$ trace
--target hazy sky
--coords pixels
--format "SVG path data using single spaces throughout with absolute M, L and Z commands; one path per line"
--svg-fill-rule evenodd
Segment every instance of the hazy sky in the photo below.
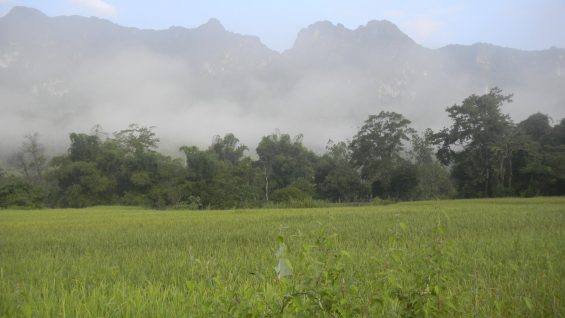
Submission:
M 203 1 L 181 0 L 0 0 L 0 16 L 6 14 L 13 6 L 18 5 L 36 8 L 51 16 L 75 14 L 105 18 L 122 25 L 142 28 L 163 29 L 173 25 L 191 28 L 203 24 L 210 18 L 218 18 L 228 30 L 239 33 L 259 36 L 264 44 L 280 52 L 291 47 L 299 30 L 316 21 L 327 20 L 336 23 L 341 23 L 350 28 L 355 28 L 373 19 L 386 19 L 392 21 L 417 42 L 429 48 L 436 48 L 448 44 L 468 44 L 483 42 L 527 50 L 544 49 L 554 46 L 565 48 L 565 0 L 490 0 L 456 1 L 442 0 L 426 1 L 332 0 L 210 0 Z

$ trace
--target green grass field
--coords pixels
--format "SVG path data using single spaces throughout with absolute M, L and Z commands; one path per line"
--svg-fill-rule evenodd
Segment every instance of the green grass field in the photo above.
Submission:
M 351 316 L 538 317 L 565 317 L 565 198 L 536 198 L 419 202 L 370 207 L 274 210 L 203 211 L 157 211 L 118 207 L 103 207 L 74 210 L 46 210 L 32 211 L 0 210 L 0 316 L 136 317 L 255 316 Z M 292 275 L 279 278 L 274 269 L 280 261 Z

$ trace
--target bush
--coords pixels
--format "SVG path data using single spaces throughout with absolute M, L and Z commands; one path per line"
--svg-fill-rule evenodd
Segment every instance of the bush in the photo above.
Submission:
M 16 207 L 19 208 L 38 208 L 42 207 L 42 196 L 39 189 L 28 183 L 18 180 L 13 180 L 15 181 L 0 186 L 0 208 Z
M 511 197 L 515 196 L 515 192 L 514 189 L 507 187 L 497 186 L 494 191 L 493 196 L 496 197 Z
M 279 202 L 274 202 L 270 201 L 265 204 L 262 208 L 275 208 L 279 209 L 296 208 L 316 208 L 329 207 L 334 205 L 334 204 L 321 200 L 315 200 L 311 198 L 307 198 L 298 200 L 292 199 L 287 201 Z
M 289 255 L 284 239 L 279 237 L 279 247 L 275 255 L 279 264 L 275 269 L 279 280 L 287 289 L 281 303 L 280 312 L 282 316 L 304 316 L 308 317 L 323 316 L 335 317 L 340 316 L 360 316 L 362 312 L 362 307 L 351 299 L 360 299 L 359 291 L 356 287 L 352 275 L 353 263 L 350 254 L 346 251 L 337 249 L 338 236 L 327 232 L 323 227 L 317 233 L 315 241 L 311 244 L 302 244 L 302 248 L 297 251 L 296 255 Z
M 370 203 L 370 205 L 375 206 L 381 206 L 388 205 L 396 203 L 395 201 L 390 200 L 386 200 L 376 197 Z
M 120 204 L 128 206 L 143 206 L 145 203 L 145 199 L 143 195 L 130 192 L 126 192 L 122 197 L 120 200 Z
M 182 201 L 176 204 L 175 204 L 173 208 L 179 210 L 198 210 L 202 208 L 202 205 L 201 200 L 199 196 L 189 196 L 186 201 Z
M 295 200 L 304 200 L 312 197 L 307 193 L 293 186 L 289 186 L 284 188 L 276 190 L 272 193 L 271 198 L 273 201 L 278 203 L 283 202 L 289 202 Z

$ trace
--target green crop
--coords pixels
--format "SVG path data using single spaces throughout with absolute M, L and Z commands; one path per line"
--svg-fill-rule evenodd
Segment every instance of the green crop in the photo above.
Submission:
M 375 316 L 408 317 L 564 317 L 565 308 L 565 198 L 536 198 L 414 202 L 382 206 L 303 209 L 211 211 L 158 211 L 118 207 L 102 207 L 73 210 L 38 210 L 30 211 L 0 210 L 0 316 L 7 317 L 101 317 L 213 317 L 222 316 L 293 317 Z

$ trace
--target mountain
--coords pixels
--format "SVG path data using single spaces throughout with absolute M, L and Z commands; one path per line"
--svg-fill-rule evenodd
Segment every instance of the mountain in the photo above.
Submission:
M 263 136 L 278 129 L 295 134 L 302 132 L 308 145 L 321 150 L 328 139 L 341 140 L 351 137 L 367 116 L 386 109 L 400 112 L 413 121 L 415 128 L 440 128 L 448 123 L 444 109 L 474 93 L 481 94 L 491 87 L 498 86 L 506 93 L 514 93 L 514 102 L 504 108 L 516 120 L 524 119 L 529 114 L 540 111 L 559 119 L 565 116 L 565 50 L 556 48 L 540 51 L 524 51 L 480 43 L 469 46 L 451 45 L 437 49 L 428 49 L 416 43 L 389 21 L 372 21 L 353 30 L 325 21 L 312 24 L 300 31 L 293 47 L 282 53 L 270 50 L 256 37 L 228 32 L 216 18 L 195 29 L 174 27 L 164 30 L 145 30 L 123 27 L 102 19 L 77 16 L 49 17 L 32 8 L 16 7 L 0 19 L 0 150 L 5 152 L 17 146 L 25 133 L 40 132 L 49 146 L 57 145 L 63 150 L 69 131 L 86 131 L 97 123 L 109 131 L 121 129 L 133 122 L 158 128 L 156 132 L 171 150 L 182 144 L 208 145 L 213 135 L 233 132 L 251 147 Z

